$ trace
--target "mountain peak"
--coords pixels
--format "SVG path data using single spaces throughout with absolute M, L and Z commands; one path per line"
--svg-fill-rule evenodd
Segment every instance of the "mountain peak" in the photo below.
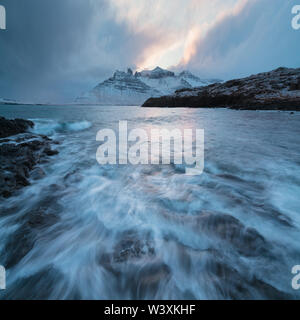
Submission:
M 179 75 L 186 76 L 190 76 L 193 74 L 191 72 L 187 70 L 183 70 L 182 73 L 181 71 Z
M 122 79 L 130 77 L 134 76 L 133 75 L 132 69 L 128 68 L 127 71 L 127 72 L 116 70 L 114 74 L 113 75 L 113 79 Z
M 152 70 L 144 70 L 140 72 L 136 72 L 136 76 L 138 77 L 142 77 L 152 79 L 156 79 L 168 77 L 174 77 L 175 75 L 175 73 L 161 68 L 158 66 Z
M 188 71 L 184 71 L 180 74 L 176 74 L 173 72 L 157 66 L 152 70 L 144 70 L 133 74 L 132 69 L 128 68 L 127 71 L 115 71 L 113 76 L 99 84 L 93 89 L 79 97 L 78 96 L 77 102 L 86 103 L 88 102 L 93 103 L 110 104 L 137 105 L 142 103 L 150 97 L 156 97 L 173 93 L 177 90 L 185 88 L 191 88 L 209 84 L 211 82 L 200 79 Z

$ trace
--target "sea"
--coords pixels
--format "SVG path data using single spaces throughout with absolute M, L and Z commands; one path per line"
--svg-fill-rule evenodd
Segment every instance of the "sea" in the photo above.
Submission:
M 46 174 L 39 179 L 30 179 L 30 185 L 16 192 L 13 197 L 0 200 L 0 264 L 6 268 L 6 290 L 0 290 L 0 299 L 204 299 L 300 299 L 300 291 L 293 286 L 293 267 L 300 264 L 300 113 L 273 111 L 244 111 L 224 109 L 160 108 L 144 108 L 137 106 L 71 106 L 0 105 L 0 115 L 10 119 L 19 118 L 32 120 L 35 124 L 32 133 L 46 135 L 58 143 L 52 145 L 59 153 L 38 165 Z M 128 130 L 137 129 L 204 129 L 204 171 L 198 175 L 186 175 L 185 164 L 179 165 L 173 162 L 169 164 L 99 164 L 95 156 L 101 143 L 96 138 L 99 130 L 110 129 L 117 133 L 120 121 L 127 121 Z M 39 222 L 30 223 L 35 216 Z

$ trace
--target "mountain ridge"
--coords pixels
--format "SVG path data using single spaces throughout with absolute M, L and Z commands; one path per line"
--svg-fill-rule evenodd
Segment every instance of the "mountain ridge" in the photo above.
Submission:
M 177 74 L 174 72 L 158 67 L 157 67 L 152 70 L 145 70 L 133 72 L 129 67 L 126 72 L 118 70 L 114 72 L 113 76 L 100 83 L 91 90 L 76 98 L 75 102 L 83 104 L 130 105 L 139 105 L 151 97 L 159 97 L 163 95 L 170 94 L 179 89 L 190 88 L 207 85 L 215 81 L 222 81 L 218 80 L 201 79 L 190 72 L 185 70 Z

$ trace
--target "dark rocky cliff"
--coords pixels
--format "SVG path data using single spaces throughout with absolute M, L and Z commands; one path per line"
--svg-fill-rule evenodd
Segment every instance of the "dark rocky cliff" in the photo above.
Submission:
M 148 99 L 143 105 L 143 107 L 182 107 L 205 108 L 210 108 L 225 107 L 235 109 L 257 109 L 300 110 L 300 68 L 296 69 L 279 68 L 270 72 L 262 73 L 241 79 L 231 80 L 224 83 L 216 83 L 208 86 L 197 88 L 177 90 L 175 94 L 161 97 Z

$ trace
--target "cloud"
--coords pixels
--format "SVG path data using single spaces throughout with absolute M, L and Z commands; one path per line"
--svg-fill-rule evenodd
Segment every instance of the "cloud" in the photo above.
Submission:
M 285 1 L 277 0 L 246 0 L 240 2 L 237 6 L 225 13 L 217 19 L 203 38 L 199 38 L 196 43 L 193 56 L 187 61 L 182 60 L 180 66 L 195 70 L 204 75 L 216 76 L 226 78 L 242 76 L 272 69 L 281 66 L 300 67 L 300 58 L 299 51 L 300 47 L 299 38 L 299 34 L 291 28 L 291 21 L 292 17 L 291 12 L 294 2 L 289 0 Z
M 151 67 L 158 65 L 165 67 L 178 64 L 183 56 L 189 56 L 192 49 L 195 38 L 205 33 L 216 17 L 229 8 L 236 4 L 240 0 L 184 0 L 146 0 L 132 1 L 124 0 L 109 0 L 111 12 L 113 12 L 117 22 L 126 23 L 129 27 L 131 33 L 138 33 L 154 36 L 157 40 L 145 53 L 136 63 L 140 68 Z
M 69 101 L 111 75 L 115 69 L 154 67 L 158 65 L 180 69 L 188 69 L 201 75 L 225 78 L 230 78 L 271 69 L 282 65 L 300 67 L 299 42 L 299 31 L 292 30 L 291 25 L 293 0 L 111 0 L 1 0 L 7 11 L 7 30 L 0 30 L 0 97 L 23 99 L 30 101 Z
M 28 0 L 24 1 L 14 0 L 1 0 L 7 11 L 7 30 L 0 32 L 0 96 L 16 98 L 31 101 L 52 101 L 69 100 L 83 91 L 89 89 L 99 81 L 110 75 L 114 69 L 129 66 L 133 66 L 139 55 L 143 55 L 143 51 L 157 40 L 154 36 L 138 33 L 132 34 L 126 24 L 122 22 L 116 23 L 115 18 L 109 7 L 109 3 L 105 0 Z

